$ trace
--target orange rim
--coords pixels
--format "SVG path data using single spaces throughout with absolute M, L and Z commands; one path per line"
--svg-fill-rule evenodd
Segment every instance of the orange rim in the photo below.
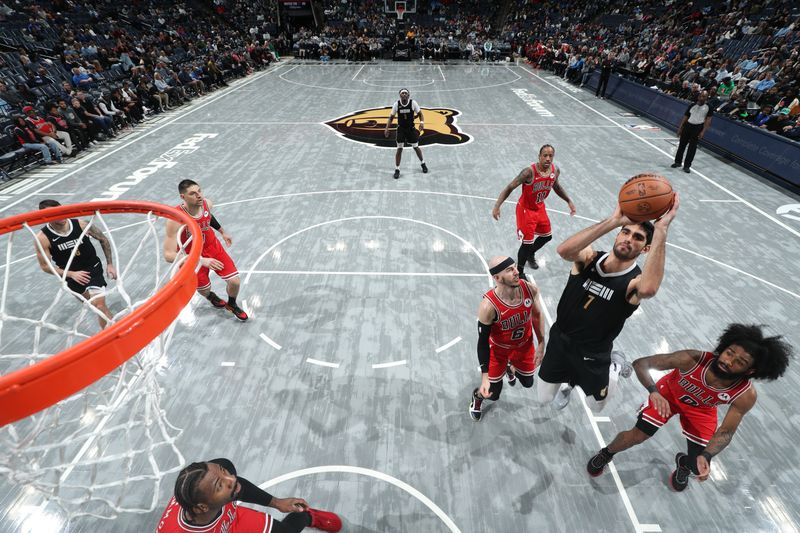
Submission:
M 194 294 L 196 287 L 195 267 L 199 260 L 202 246 L 192 246 L 187 258 L 173 277 L 153 296 L 129 315 L 93 336 L 47 359 L 0 377 L 0 427 L 31 415 L 54 404 L 85 388 L 118 367 L 142 349 L 172 323 Z M 202 242 L 202 233 L 196 221 L 182 210 L 156 203 L 140 201 L 105 201 L 61 206 L 27 213 L 0 220 L 0 235 L 20 230 L 25 222 L 31 227 L 55 220 L 94 215 L 97 211 L 103 214 L 150 213 L 179 222 L 190 230 L 193 242 Z

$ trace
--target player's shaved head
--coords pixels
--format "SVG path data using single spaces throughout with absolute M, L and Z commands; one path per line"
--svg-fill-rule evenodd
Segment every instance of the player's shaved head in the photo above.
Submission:
M 507 259 L 508 259 L 508 256 L 496 256 L 492 258 L 491 258 L 489 262 L 488 263 L 489 268 L 492 269 L 499 265 L 500 264 Z

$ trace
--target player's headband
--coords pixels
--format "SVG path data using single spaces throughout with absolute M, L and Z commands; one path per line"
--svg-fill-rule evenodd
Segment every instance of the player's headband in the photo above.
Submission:
M 407 89 L 404 88 L 399 91 L 399 93 L 402 97 L 403 93 L 404 93 L 410 96 L 410 91 Z
M 500 273 L 510 266 L 514 265 L 515 261 L 511 257 L 507 257 L 507 258 L 497 265 L 489 270 L 489 271 L 492 276 L 496 275 Z

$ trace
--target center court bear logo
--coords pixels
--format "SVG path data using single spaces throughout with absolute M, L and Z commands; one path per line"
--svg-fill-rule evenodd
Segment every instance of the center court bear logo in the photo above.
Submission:
M 361 110 L 324 123 L 336 132 L 336 134 L 349 140 L 379 147 L 392 148 L 396 147 L 394 127 L 396 120 L 391 130 L 389 138 L 385 138 L 384 131 L 391 112 L 391 107 L 382 107 Z M 462 114 L 457 110 L 446 108 L 422 108 L 425 125 L 425 129 L 419 139 L 419 146 L 440 145 L 451 146 L 465 144 L 471 142 L 472 138 L 461 131 L 456 123 L 456 117 Z M 417 128 L 419 121 L 414 121 Z

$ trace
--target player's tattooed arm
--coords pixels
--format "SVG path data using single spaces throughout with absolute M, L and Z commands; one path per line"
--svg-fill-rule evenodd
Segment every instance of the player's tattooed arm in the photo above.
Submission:
M 100 244 L 106 259 L 106 272 L 111 279 L 117 279 L 117 272 L 114 265 L 112 249 L 110 245 L 110 241 L 103 232 L 92 225 L 89 229 L 87 233 L 93 238 L 97 240 Z M 82 227 L 86 226 L 82 223 Z
M 103 232 L 95 227 L 93 226 L 89 228 L 87 234 L 99 242 L 102 249 L 108 265 L 112 265 L 114 264 L 112 251 L 109 240 Z
M 492 210 L 492 215 L 495 220 L 499 220 L 500 214 L 500 209 L 502 205 L 511 193 L 515 189 L 532 178 L 532 171 L 530 166 L 526 166 L 501 192 Z
M 708 478 L 710 471 L 710 460 L 728 446 L 744 416 L 755 404 L 757 399 L 756 389 L 752 386 L 732 403 L 721 424 L 714 434 L 703 452 L 697 459 L 697 466 L 699 474 L 699 479 L 703 481 Z

